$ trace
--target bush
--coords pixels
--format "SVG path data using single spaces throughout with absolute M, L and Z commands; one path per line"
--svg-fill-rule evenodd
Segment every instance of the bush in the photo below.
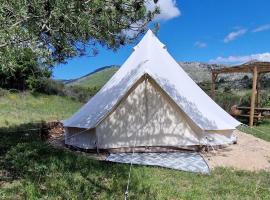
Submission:
M 221 90 L 217 91 L 216 92 L 215 100 L 221 107 L 227 111 L 230 111 L 231 106 L 235 105 L 244 106 L 250 106 L 251 102 L 251 92 L 250 90 L 245 92 L 240 93 L 237 91 L 224 88 L 224 89 L 222 92 Z M 265 90 L 261 90 L 259 96 L 260 101 L 260 105 L 259 106 L 265 107 L 269 107 L 270 105 L 270 95 L 269 91 Z
M 86 102 L 99 91 L 100 87 L 94 87 L 90 88 L 82 87 L 78 85 L 68 86 L 64 85 L 62 82 L 50 79 L 41 79 L 34 83 L 36 84 L 31 88 L 33 92 L 44 93 L 44 94 L 66 96 L 71 98 L 77 101 L 85 103 Z
M 228 112 L 229 112 L 232 106 L 235 105 L 239 105 L 239 104 L 241 100 L 241 96 L 238 95 L 230 91 L 224 92 L 226 91 L 216 91 L 215 101 L 225 110 Z
M 54 80 L 47 78 L 43 78 L 38 80 L 33 81 L 33 83 L 30 89 L 35 92 L 44 93 L 44 94 L 53 95 L 57 95 L 64 96 L 65 94 L 65 86 L 62 82 Z
M 16 52 L 16 56 L 14 61 L 14 65 L 11 67 L 5 66 L 1 66 L 0 71 L 0 87 L 8 89 L 26 90 L 27 89 L 35 88 L 40 79 L 46 78 L 50 78 L 52 73 L 50 67 L 45 65 L 42 65 L 36 56 L 34 52 L 30 49 L 27 48 Z
M 33 78 L 29 78 L 27 82 L 28 88 L 29 89 L 30 89 L 32 93 L 39 93 L 51 95 L 67 96 L 77 101 L 85 103 L 86 102 L 99 91 L 100 87 L 90 87 L 88 88 L 77 85 L 70 86 L 66 86 L 64 83 L 48 78 L 38 78 L 40 79 Z M 11 89 L 7 90 L 0 87 L 0 97 L 12 92 L 20 92 L 20 90 L 15 89 Z
M 260 98 L 259 96 L 260 100 L 260 105 L 264 107 L 269 107 L 270 105 L 270 94 L 269 90 L 264 90 L 266 91 L 260 91 Z
M 99 87 L 87 88 L 76 85 L 72 85 L 74 86 L 66 86 L 65 91 L 64 90 L 65 95 L 71 97 L 73 99 L 84 103 L 85 102 L 86 102 L 99 91 L 100 88 Z
M 226 82 L 224 77 L 221 77 L 218 81 L 218 83 L 225 83 Z
M 211 92 L 211 82 L 209 81 L 202 81 L 204 82 L 199 82 L 198 85 L 203 91 L 204 89 L 204 93 L 205 91 L 209 96 Z
M 4 89 L 0 88 L 0 97 L 5 96 L 8 94 L 8 91 Z
M 250 106 L 251 102 L 251 91 L 248 92 L 244 94 L 245 95 L 240 96 L 240 100 L 238 104 L 241 106 Z

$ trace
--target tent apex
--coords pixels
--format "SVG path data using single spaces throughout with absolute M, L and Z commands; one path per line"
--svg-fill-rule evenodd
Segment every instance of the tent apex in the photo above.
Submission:
M 161 48 L 166 49 L 166 46 L 161 42 L 160 41 L 152 31 L 153 30 L 149 29 L 148 30 L 144 36 L 141 40 L 133 49 L 134 50 L 138 49 L 139 48 L 140 48 L 147 52 L 153 50 L 153 48 Z

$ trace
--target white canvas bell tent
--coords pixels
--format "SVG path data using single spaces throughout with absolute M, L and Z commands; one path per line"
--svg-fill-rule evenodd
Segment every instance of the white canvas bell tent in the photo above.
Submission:
M 185 72 L 166 50 L 165 45 L 161 43 L 153 33 L 149 30 L 137 46 L 134 47 L 134 51 L 121 67 L 96 95 L 92 98 L 83 106 L 70 118 L 64 121 L 65 133 L 65 144 L 74 146 L 85 149 L 129 150 L 135 147 L 143 151 L 150 148 L 155 149 L 174 148 L 191 148 L 203 145 L 222 145 L 234 142 L 236 139 L 233 134 L 233 131 L 240 123 L 228 114 L 211 99 Z

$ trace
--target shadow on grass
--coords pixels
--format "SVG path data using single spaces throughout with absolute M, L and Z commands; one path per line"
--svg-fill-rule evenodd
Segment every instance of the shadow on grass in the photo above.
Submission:
M 42 122 L 38 123 L 30 123 L 5 127 L 0 127 L 0 155 L 2 155 L 6 153 L 9 149 L 15 146 L 19 143 L 28 142 L 41 141 L 41 132 Z
M 3 164 L 0 170 L 4 170 L 11 176 L 7 179 L 10 183 L 15 180 L 20 182 L 20 187 L 11 188 L 5 189 L 5 194 L 14 199 L 20 190 L 20 198 L 33 199 L 47 197 L 55 199 L 59 198 L 64 199 L 115 199 L 124 198 L 124 194 L 126 187 L 129 169 L 129 165 L 122 165 L 99 161 L 90 159 L 87 155 L 78 155 L 76 153 L 54 148 L 45 142 L 40 138 L 40 124 L 32 123 L 34 124 L 24 124 L 20 126 L 16 126 L 7 128 L 0 128 L 0 147 L 2 160 Z M 132 190 L 129 195 L 131 199 L 139 199 L 142 197 L 145 199 L 151 195 L 152 199 L 154 197 L 150 190 L 150 186 L 144 184 L 137 175 L 133 175 L 131 184 Z

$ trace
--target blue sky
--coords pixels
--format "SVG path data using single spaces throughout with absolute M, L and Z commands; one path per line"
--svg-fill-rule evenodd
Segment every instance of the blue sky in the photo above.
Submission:
M 166 45 L 168 50 L 177 61 L 194 61 L 218 63 L 228 64 L 230 65 L 245 62 L 252 59 L 270 61 L 270 0 L 169 0 L 159 0 L 159 5 L 161 9 L 161 13 L 155 20 L 160 22 L 160 29 L 158 35 L 159 39 Z M 116 52 L 106 49 L 99 49 L 99 54 L 94 57 L 80 57 L 71 59 L 67 63 L 56 66 L 53 74 L 55 79 L 67 79 L 76 78 L 86 74 L 98 68 L 108 65 L 120 65 L 125 61 L 132 51 L 133 44 L 121 48 Z M 151 10 L 151 5 L 147 5 Z

